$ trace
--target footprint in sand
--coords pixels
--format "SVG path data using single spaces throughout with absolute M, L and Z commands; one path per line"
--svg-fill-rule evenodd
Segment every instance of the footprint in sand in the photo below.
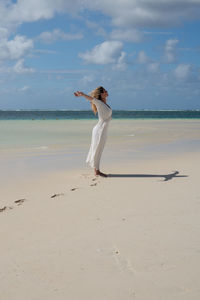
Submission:
M 20 199 L 13 201 L 19 206 L 20 204 L 21 206 L 23 202 L 27 200 L 25 199 Z
M 5 207 L 0 208 L 0 212 L 2 212 L 6 210 L 7 208 L 7 206 L 3 206 Z
M 52 198 L 59 197 L 59 196 L 63 196 L 66 194 L 62 193 L 58 193 L 60 194 L 54 194 L 50 197 Z M 75 188 L 71 188 L 70 191 L 74 191 L 78 189 L 76 186 Z
M 91 186 L 98 186 L 96 185 L 100 183 L 100 182 L 99 178 L 96 177 L 91 180 L 94 182 L 89 185 Z
M 0 212 L 3 212 L 8 209 L 10 210 L 14 208 L 11 206 L 7 207 L 7 206 L 2 207 L 4 208 L 0 208 Z
M 90 184 L 90 186 L 96 186 L 98 184 L 96 183 L 92 183 L 94 184 Z
M 70 191 L 74 191 L 78 189 L 79 188 L 74 188 L 70 189 Z
M 65 194 L 61 193 L 59 194 L 55 194 L 51 196 L 51 198 L 60 197 L 58 196 L 63 196 Z
M 27 200 L 23 198 L 24 199 L 19 199 L 14 201 L 15 204 L 17 204 L 17 206 L 22 205 L 23 202 Z M 8 206 L 10 207 L 5 206 L 1 208 L 0 209 L 0 213 L 5 211 L 9 209 L 9 210 L 13 209 L 13 206 Z

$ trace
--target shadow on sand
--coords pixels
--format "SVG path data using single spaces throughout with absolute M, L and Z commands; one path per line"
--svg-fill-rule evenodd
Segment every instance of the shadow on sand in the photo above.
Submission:
M 167 181 L 173 179 L 173 178 L 188 177 L 187 175 L 178 175 L 179 173 L 180 172 L 176 171 L 174 173 L 161 175 L 147 174 L 108 174 L 108 177 L 123 178 L 164 178 L 163 182 L 164 181 Z

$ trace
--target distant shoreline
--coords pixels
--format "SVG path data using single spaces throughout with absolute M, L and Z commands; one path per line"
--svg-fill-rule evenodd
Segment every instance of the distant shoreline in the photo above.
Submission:
M 134 112 L 146 111 L 149 112 L 161 112 L 161 111 L 165 112 L 169 112 L 173 111 L 177 112 L 179 111 L 186 112 L 192 111 L 190 112 L 196 111 L 200 111 L 200 109 L 156 109 L 134 109 L 130 110 L 118 109 L 113 109 L 113 111 Z M 88 110 L 68 109 L 0 109 L 0 112 L 8 111 L 8 112 L 29 111 L 38 111 L 47 112 L 54 111 L 52 112 L 58 111 L 74 112 L 78 111 L 85 112 L 89 112 L 92 110 Z
M 60 120 L 89 119 L 94 119 L 98 118 L 96 117 L 91 110 L 0 110 L 0 120 L 57 120 L 62 119 Z M 113 110 L 113 116 L 112 114 L 113 119 L 200 119 L 200 110 Z

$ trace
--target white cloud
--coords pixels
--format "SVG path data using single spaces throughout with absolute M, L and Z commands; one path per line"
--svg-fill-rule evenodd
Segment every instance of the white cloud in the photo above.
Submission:
M 145 51 L 141 50 L 138 54 L 138 56 L 136 62 L 140 64 L 143 64 L 144 65 L 146 70 L 150 73 L 154 73 L 155 74 L 159 72 L 160 67 L 160 63 L 156 61 L 154 61 L 146 55 Z
M 151 62 L 153 63 L 149 63 L 147 66 L 147 70 L 151 72 L 152 73 L 157 73 L 159 70 L 160 64 L 157 62 Z
M 34 73 L 35 70 L 32 68 L 26 67 L 24 64 L 24 59 L 19 59 L 21 60 L 17 61 L 13 68 L 13 71 L 16 73 L 21 74 Z
M 23 86 L 23 87 L 18 89 L 19 92 L 25 92 L 31 89 L 30 88 L 29 86 Z
M 138 54 L 137 61 L 138 63 L 143 64 L 144 64 L 150 61 L 150 60 L 144 51 L 140 51 Z
M 127 67 L 126 58 L 126 54 L 123 50 L 121 53 L 121 54 L 116 63 L 113 67 L 113 69 L 117 69 L 122 71 L 126 69 Z
M 0 24 L 2 24 L 6 27 L 15 27 L 25 22 L 32 22 L 37 21 L 43 19 L 49 19 L 55 16 L 56 13 L 71 13 L 77 11 L 82 8 L 81 0 L 56 0 L 58 1 L 50 0 L 18 0 L 15 4 L 11 0 L 7 0 L 2 2 L 0 6 L 1 10 L 0 11 Z
M 35 72 L 35 69 L 33 68 L 27 67 L 24 63 L 24 59 L 21 59 L 17 61 L 14 65 L 9 67 L 4 64 L 3 63 L 1 67 L 0 68 L 0 73 L 3 74 L 9 74 L 13 73 L 22 74 L 30 74 Z
M 12 72 L 20 74 L 29 73 L 33 73 L 35 69 L 24 66 L 24 57 L 32 51 L 34 45 L 32 40 L 27 38 L 27 37 L 21 35 L 17 35 L 12 39 L 8 39 L 7 35 L 8 31 L 4 30 L 1 27 L 0 33 L 3 33 L 0 38 L 0 62 L 2 65 L 2 67 L 0 71 L 2 73 L 10 73 Z M 6 63 L 10 61 L 16 61 L 14 67 L 10 67 L 6 66 Z
M 112 23 L 114 26 L 126 28 L 153 27 L 155 28 L 166 27 L 183 23 L 185 21 L 192 20 L 200 18 L 200 0 L 170 0 L 166 1 L 154 0 L 105 0 L 98 1 L 90 0 L 56 0 L 18 0 L 15 4 L 10 0 L 0 1 L 0 28 L 2 26 L 6 28 L 20 25 L 24 22 L 32 22 L 43 19 L 49 19 L 55 16 L 56 13 L 69 13 L 71 14 L 84 11 L 84 10 L 99 11 L 111 18 Z
M 112 31 L 110 35 L 110 38 L 116 40 L 120 40 L 130 42 L 141 42 L 143 39 L 143 33 L 141 31 L 134 29 L 128 29 L 124 30 L 118 29 L 116 29 Z
M 7 29 L 3 27 L 0 27 L 0 39 L 3 40 L 1 39 L 6 39 L 7 38 L 9 34 Z
M 1 39 L 0 42 L 0 59 L 1 61 L 6 60 L 13 60 L 21 58 L 23 56 L 29 52 L 33 47 L 33 42 L 31 39 L 27 39 L 25 36 L 17 35 L 12 40 L 8 40 L 5 38 Z
M 190 76 L 191 72 L 191 65 L 189 64 L 180 64 L 175 68 L 174 73 L 176 77 L 176 78 L 181 79 L 183 80 L 188 78 Z
M 122 51 L 123 45 L 121 42 L 117 41 L 106 41 L 102 43 L 97 45 L 90 51 L 88 51 L 84 53 L 80 53 L 79 56 L 80 57 L 87 63 L 98 64 L 102 65 L 107 64 L 114 64 L 118 63 L 121 58 L 122 61 L 122 57 L 124 60 L 124 55 Z
M 86 84 L 93 82 L 95 80 L 95 76 L 92 74 L 88 74 L 90 75 L 85 75 L 81 78 L 80 83 L 84 85 L 88 85 Z
M 125 0 L 107 0 L 95 1 L 92 6 L 92 0 L 87 1 L 90 5 L 91 9 L 98 9 L 108 15 L 112 18 L 112 23 L 116 26 L 121 27 L 133 27 L 131 28 L 140 27 L 169 27 L 172 25 L 180 24 L 186 20 L 190 20 L 199 19 L 200 15 L 200 0 L 170 0 L 166 1 L 154 0 Z
M 169 39 L 168 41 L 167 39 L 164 49 L 164 56 L 165 62 L 170 63 L 172 63 L 176 61 L 177 56 L 176 45 L 178 44 L 179 40 L 177 39 Z
M 67 33 L 64 32 L 59 29 L 55 29 L 51 32 L 43 32 L 39 35 L 38 39 L 39 39 L 46 43 L 52 43 L 56 41 L 57 40 L 73 40 L 82 39 L 83 37 L 83 35 L 79 33 L 75 34 Z

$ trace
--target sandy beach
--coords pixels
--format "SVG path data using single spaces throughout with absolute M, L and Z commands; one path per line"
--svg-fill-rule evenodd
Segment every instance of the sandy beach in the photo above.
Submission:
M 143 300 L 197 300 L 200 296 L 200 197 L 199 180 L 200 140 L 199 136 L 200 124 L 199 120 L 154 120 L 122 121 L 112 120 L 108 139 L 102 160 L 102 170 L 109 174 L 108 178 L 95 177 L 92 170 L 83 164 L 88 150 L 90 139 L 90 131 L 95 121 L 83 121 L 83 127 L 73 126 L 73 137 L 76 132 L 80 139 L 70 139 L 70 146 L 64 143 L 62 136 L 55 144 L 49 142 L 34 144 L 7 145 L 5 149 L 1 149 L 1 167 L 0 232 L 1 236 L 0 275 L 1 296 L 3 300 L 39 300 L 43 299 L 54 300 L 94 300 L 130 300 L 134 299 Z M 56 136 L 60 128 L 66 128 L 57 122 L 47 128 L 54 128 Z M 34 123 L 38 130 L 44 125 Z

